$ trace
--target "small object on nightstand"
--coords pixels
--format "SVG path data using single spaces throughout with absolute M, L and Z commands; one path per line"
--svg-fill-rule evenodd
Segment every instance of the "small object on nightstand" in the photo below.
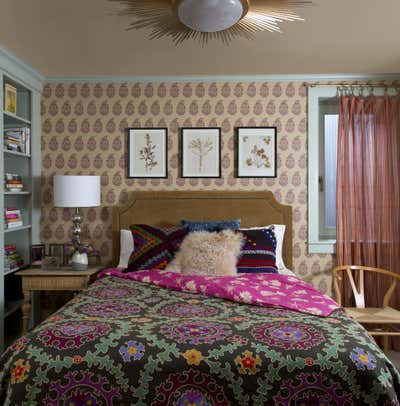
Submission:
M 74 245 L 71 243 L 67 243 L 63 244 L 64 253 L 63 257 L 64 257 L 63 265 L 66 266 L 70 266 L 71 264 L 71 259 L 73 254 L 75 250 Z
M 101 264 L 101 259 L 100 255 L 96 252 L 92 253 L 88 253 L 88 265 L 91 266 L 97 266 Z
M 63 264 L 64 260 L 64 245 L 59 243 L 50 243 L 49 246 L 48 254 L 50 257 L 54 257 L 58 258 L 58 261 L 60 267 Z
M 82 251 L 81 253 L 79 249 L 74 252 L 74 253 L 71 260 L 71 266 L 73 270 L 78 271 L 82 271 L 87 269 L 88 267 L 88 257 L 86 251 Z
M 45 256 L 45 244 L 32 244 L 30 248 L 30 257 L 31 267 L 40 267 L 42 266 L 42 262 Z
M 60 262 L 58 257 L 48 256 L 43 258 L 41 268 L 44 270 L 52 270 L 60 268 Z

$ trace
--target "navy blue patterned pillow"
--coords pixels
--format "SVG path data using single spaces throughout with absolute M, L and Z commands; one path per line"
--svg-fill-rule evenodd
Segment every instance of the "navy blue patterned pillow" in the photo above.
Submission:
M 181 226 L 188 227 L 189 232 L 202 231 L 215 232 L 219 232 L 225 230 L 238 230 L 240 227 L 241 219 L 233 219 L 235 220 L 215 221 L 207 221 L 201 222 L 199 221 L 181 220 Z
M 277 243 L 273 227 L 249 230 L 238 230 L 243 235 L 244 243 L 242 248 L 240 257 L 237 264 L 237 273 L 278 273 L 276 262 L 276 249 Z

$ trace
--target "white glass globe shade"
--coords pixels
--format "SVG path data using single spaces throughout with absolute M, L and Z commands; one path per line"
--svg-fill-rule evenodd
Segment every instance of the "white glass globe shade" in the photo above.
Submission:
M 177 9 L 178 16 L 181 22 L 188 27 L 196 31 L 205 32 L 215 32 L 227 29 L 234 25 L 241 19 L 243 12 L 243 6 L 241 0 L 181 0 Z

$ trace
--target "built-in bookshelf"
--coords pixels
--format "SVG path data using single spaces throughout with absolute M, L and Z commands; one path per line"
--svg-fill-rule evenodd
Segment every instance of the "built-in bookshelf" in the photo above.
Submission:
M 4 181 L 0 188 L 0 210 L 2 214 L 2 220 L 0 224 L 0 261 L 2 265 L 0 279 L 0 320 L 1 324 L 0 345 L 0 352 L 16 338 L 20 332 L 21 307 L 23 302 L 22 288 L 20 278 L 14 273 L 30 264 L 30 246 L 40 242 L 40 169 L 41 165 L 40 148 L 40 101 L 41 85 L 33 75 L 17 63 L 16 69 L 9 69 L 16 60 L 0 54 L 0 177 Z M 21 73 L 20 77 L 15 76 L 15 72 Z

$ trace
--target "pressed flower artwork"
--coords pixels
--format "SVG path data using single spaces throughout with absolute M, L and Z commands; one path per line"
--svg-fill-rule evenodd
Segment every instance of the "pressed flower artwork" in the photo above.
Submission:
M 128 130 L 128 178 L 167 178 L 167 142 L 167 128 L 134 129 L 132 128 Z
M 276 127 L 241 127 L 237 129 L 237 177 L 277 177 L 276 165 L 277 159 L 276 155 L 277 145 L 277 132 Z
M 181 150 L 182 170 L 182 177 L 217 178 L 221 176 L 220 153 L 221 145 L 220 146 L 221 132 L 220 128 L 182 128 Z

